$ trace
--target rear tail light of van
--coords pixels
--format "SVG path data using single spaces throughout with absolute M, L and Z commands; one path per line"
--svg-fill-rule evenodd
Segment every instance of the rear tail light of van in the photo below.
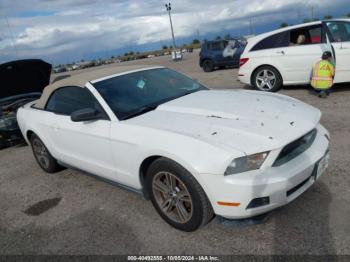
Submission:
M 249 58 L 242 58 L 241 57 L 239 66 L 241 67 L 246 64 L 249 60 Z

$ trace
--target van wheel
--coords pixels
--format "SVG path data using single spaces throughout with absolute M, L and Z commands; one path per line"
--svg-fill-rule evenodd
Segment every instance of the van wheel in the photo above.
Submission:
M 204 60 L 203 63 L 202 67 L 203 67 L 204 72 L 212 72 L 214 69 L 214 64 L 212 60 Z
M 32 134 L 30 140 L 33 153 L 36 160 L 39 165 L 45 172 L 49 173 L 53 173 L 59 171 L 63 169 L 57 162 L 57 161 L 50 153 L 42 141 L 36 134 Z
M 274 68 L 270 66 L 263 66 L 255 71 L 253 75 L 252 82 L 254 88 L 261 91 L 274 92 L 278 91 L 282 87 L 283 81 L 281 76 L 279 72 Z
M 150 196 L 153 205 L 161 217 L 169 224 L 177 229 L 188 232 L 193 231 L 208 223 L 214 215 L 212 207 L 205 193 L 202 188 L 193 176 L 185 169 L 177 163 L 165 158 L 160 158 L 152 163 L 147 172 L 146 177 L 146 186 Z

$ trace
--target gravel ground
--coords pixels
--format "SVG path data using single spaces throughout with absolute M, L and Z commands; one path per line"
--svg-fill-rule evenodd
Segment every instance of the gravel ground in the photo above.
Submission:
M 322 122 L 331 133 L 331 159 L 329 168 L 316 184 L 292 203 L 273 212 L 264 224 L 247 226 L 241 225 L 222 225 L 215 220 L 200 230 L 192 233 L 183 233 L 172 228 L 161 219 L 153 208 L 150 202 L 137 195 L 68 169 L 55 174 L 46 174 L 37 165 L 28 146 L 21 146 L 0 150 L 0 254 L 218 254 L 282 254 L 350 254 L 350 178 L 349 174 L 350 162 L 350 86 L 345 85 L 335 87 L 332 95 L 326 99 L 320 99 L 312 95 L 309 87 L 287 87 L 280 92 L 292 96 L 319 108 L 323 112 Z M 185 73 L 211 88 L 248 88 L 237 82 L 237 69 L 220 70 L 210 73 L 205 73 L 198 67 L 198 53 L 186 54 L 182 62 L 172 62 L 168 56 L 129 62 L 134 63 L 165 65 Z M 119 66 L 115 64 L 108 66 Z

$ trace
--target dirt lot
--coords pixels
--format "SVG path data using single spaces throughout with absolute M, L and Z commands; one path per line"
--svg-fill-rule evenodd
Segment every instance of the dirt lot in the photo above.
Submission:
M 56 174 L 49 175 L 43 172 L 35 162 L 29 147 L 24 146 L 0 150 L 0 254 L 350 254 L 350 138 L 350 87 L 346 86 L 336 86 L 334 92 L 328 99 L 322 100 L 310 94 L 308 87 L 289 87 L 280 92 L 295 97 L 319 108 L 323 113 L 322 122 L 331 132 L 331 162 L 328 170 L 315 185 L 300 197 L 288 205 L 275 211 L 264 224 L 248 226 L 226 226 L 214 221 L 200 230 L 193 233 L 180 232 L 167 225 L 157 214 L 150 202 L 137 195 L 110 185 L 72 170 L 66 170 Z M 237 82 L 237 69 L 220 70 L 210 73 L 205 73 L 198 67 L 198 53 L 186 54 L 182 62 L 171 62 L 169 56 L 143 60 L 137 63 L 165 65 L 185 73 L 212 88 L 248 88 Z M 34 205 L 43 200 L 47 201 Z M 119 66 L 115 64 L 108 66 Z

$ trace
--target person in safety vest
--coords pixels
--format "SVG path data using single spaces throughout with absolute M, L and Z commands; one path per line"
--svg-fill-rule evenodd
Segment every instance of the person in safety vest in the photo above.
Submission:
M 318 94 L 319 97 L 326 98 L 330 93 L 330 89 L 332 86 L 335 73 L 335 68 L 331 61 L 332 61 L 332 56 L 331 52 L 327 51 L 325 51 L 322 56 L 322 60 L 314 64 L 311 75 L 311 85 L 315 90 Z

